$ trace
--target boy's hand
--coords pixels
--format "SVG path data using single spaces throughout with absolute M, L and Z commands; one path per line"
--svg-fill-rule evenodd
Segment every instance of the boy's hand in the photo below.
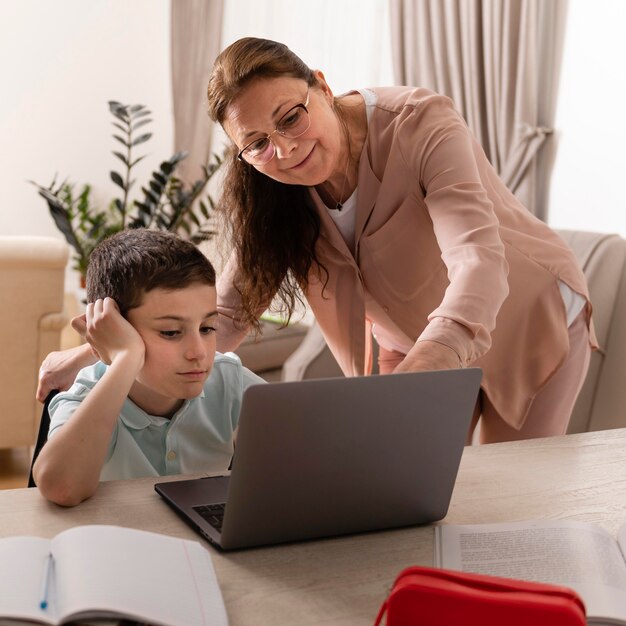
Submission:
M 124 356 L 132 356 L 136 359 L 137 371 L 143 366 L 145 353 L 145 345 L 140 335 L 134 327 L 122 316 L 116 303 L 112 298 L 107 297 L 96 301 L 87 305 L 85 317 L 86 321 L 86 328 L 85 337 L 100 360 L 109 365 L 118 358 Z

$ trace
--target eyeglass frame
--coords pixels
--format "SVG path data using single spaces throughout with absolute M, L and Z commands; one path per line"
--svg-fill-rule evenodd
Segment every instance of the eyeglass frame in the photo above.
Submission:
M 297 104 L 284 113 L 278 121 L 275 128 L 271 133 L 253 140 L 244 146 L 237 154 L 237 159 L 250 165 L 264 165 L 270 162 L 276 155 L 276 146 L 270 137 L 276 133 L 280 134 L 283 137 L 290 139 L 294 139 L 303 135 L 311 127 L 310 114 L 307 107 L 308 107 L 310 96 L 310 86 L 308 87 L 305 102 Z M 283 120 L 296 109 L 303 108 L 309 121 L 307 128 L 297 135 L 290 137 L 281 132 L 278 128 Z M 253 144 L 261 139 L 265 139 L 269 140 L 273 147 L 273 153 L 271 158 L 262 163 L 252 163 L 248 161 L 243 157 L 243 153 Z

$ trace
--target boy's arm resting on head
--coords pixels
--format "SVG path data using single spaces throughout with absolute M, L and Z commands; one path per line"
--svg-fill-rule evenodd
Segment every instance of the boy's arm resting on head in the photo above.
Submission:
M 44 446 L 33 468 L 35 481 L 43 496 L 59 505 L 74 506 L 92 495 L 98 486 L 101 470 L 106 458 L 111 438 L 117 419 L 138 373 L 143 366 L 145 347 L 139 334 L 119 313 L 114 302 L 108 299 L 88 305 L 87 322 L 90 339 L 109 368 L 76 410 L 66 424 L 59 428 Z
M 33 468 L 33 476 L 38 487 L 43 496 L 59 505 L 73 506 L 92 496 L 98 485 L 101 471 L 104 464 L 115 424 L 134 379 L 136 371 L 132 366 L 132 360 L 118 357 L 76 410 L 68 422 L 58 429 L 45 444 Z

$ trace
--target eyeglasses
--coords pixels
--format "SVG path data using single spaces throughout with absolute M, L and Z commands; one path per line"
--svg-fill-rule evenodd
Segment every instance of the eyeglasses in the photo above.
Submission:
M 299 104 L 291 108 L 281 117 L 276 126 L 274 131 L 264 137 L 255 140 L 248 144 L 238 153 L 237 158 L 252 165 L 266 165 L 274 156 L 277 149 L 271 139 L 272 135 L 277 133 L 284 137 L 292 139 L 299 137 L 309 129 L 310 125 L 310 119 L 307 107 L 308 106 L 310 90 L 307 90 L 307 95 L 304 104 Z

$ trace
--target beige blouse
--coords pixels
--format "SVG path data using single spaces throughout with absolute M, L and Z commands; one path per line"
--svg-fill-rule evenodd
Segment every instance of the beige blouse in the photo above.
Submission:
M 361 375 L 371 371 L 371 331 L 365 315 L 365 292 L 369 293 L 397 327 L 413 341 L 435 340 L 455 350 L 464 364 L 483 368 L 484 412 L 493 412 L 515 428 L 521 426 L 534 396 L 558 368 L 568 352 L 568 335 L 564 304 L 558 288 L 558 279 L 587 299 L 586 315 L 595 347 L 586 281 L 570 249 L 550 228 L 527 211 L 501 181 L 449 98 L 419 88 L 394 87 L 372 89 L 377 97 L 360 160 L 354 256 L 319 200 L 315 200 L 322 226 L 317 246 L 318 257 L 330 274 L 325 286 L 313 267 L 305 294 L 332 352 L 346 375 Z M 229 322 L 236 314 L 238 295 L 232 284 L 238 264 L 232 257 L 218 283 L 218 309 L 227 319 L 220 320 L 218 350 L 232 349 L 243 334 Z

